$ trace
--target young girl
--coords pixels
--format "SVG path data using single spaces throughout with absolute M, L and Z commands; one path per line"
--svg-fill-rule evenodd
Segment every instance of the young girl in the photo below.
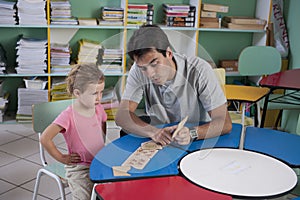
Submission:
M 104 140 L 106 132 L 106 124 L 107 116 L 100 102 L 104 88 L 104 75 L 98 68 L 96 65 L 78 65 L 72 69 L 67 78 L 67 88 L 69 93 L 75 97 L 73 104 L 71 105 L 65 110 L 46 128 L 42 134 L 41 141 L 42 144 L 49 153 L 52 156 L 58 161 L 65 164 L 67 180 L 74 200 L 89 200 L 92 191 L 93 185 L 89 178 L 89 167 L 92 160 L 95 155 L 104 145 Z M 65 139 L 68 149 L 68 154 L 64 154 L 59 151 L 54 144 L 53 139 L 58 133 L 62 133 Z

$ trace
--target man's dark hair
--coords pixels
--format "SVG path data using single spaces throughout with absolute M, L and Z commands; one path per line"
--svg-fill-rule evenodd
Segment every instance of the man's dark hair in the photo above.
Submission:
M 131 59 L 134 60 L 134 56 L 135 56 L 139 57 L 152 50 L 156 50 L 166 56 L 166 51 L 169 46 L 170 48 L 170 43 L 166 34 L 159 26 L 155 25 L 144 25 L 134 32 L 129 41 L 127 47 L 127 52 Z

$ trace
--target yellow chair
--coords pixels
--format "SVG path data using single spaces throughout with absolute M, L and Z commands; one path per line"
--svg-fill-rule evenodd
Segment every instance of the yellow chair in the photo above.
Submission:
M 46 127 L 53 122 L 54 119 L 65 109 L 72 103 L 72 99 L 70 100 L 65 100 L 52 102 L 48 102 L 32 105 L 33 121 L 33 130 L 38 134 L 40 139 L 41 134 Z M 65 194 L 65 188 L 68 185 L 63 181 L 65 178 L 65 173 L 64 164 L 57 162 L 51 163 L 47 163 L 44 149 L 41 143 L 39 143 L 40 155 L 41 160 L 43 167 L 37 172 L 37 176 L 33 196 L 33 200 L 37 199 L 38 190 L 40 182 L 41 176 L 44 174 L 49 176 L 54 179 L 57 183 L 60 191 L 61 199 L 64 200 L 66 199 Z
M 281 65 L 281 58 L 280 54 L 274 47 L 266 46 L 251 46 L 247 47 L 240 53 L 238 63 L 238 70 L 241 76 L 262 76 L 272 74 L 280 71 Z M 245 113 L 247 103 L 256 104 L 255 121 L 255 126 L 260 126 L 260 106 L 259 101 L 265 97 L 269 93 L 270 89 L 255 86 L 235 85 L 225 85 L 226 97 L 228 101 L 237 102 L 241 103 L 241 123 L 243 127 L 242 130 L 241 144 L 240 148 L 243 148 L 244 140 Z

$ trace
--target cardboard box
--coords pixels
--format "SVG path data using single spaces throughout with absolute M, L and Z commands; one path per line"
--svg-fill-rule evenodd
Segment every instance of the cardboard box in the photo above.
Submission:
M 238 60 L 236 59 L 234 60 L 219 60 L 219 65 L 220 67 L 225 69 L 226 72 L 237 72 L 238 70 Z
M 202 17 L 200 19 L 201 24 L 203 22 L 214 22 L 218 23 L 218 18 Z
M 224 15 L 223 20 L 229 23 L 240 24 L 257 25 L 266 25 L 266 23 L 267 21 L 262 19 L 249 17 L 245 16 L 225 16 Z
M 266 25 L 260 24 L 238 24 L 226 22 L 225 20 L 222 20 L 222 26 L 230 29 L 234 29 L 247 30 L 264 30 L 265 26 Z
M 226 13 L 229 11 L 229 7 L 224 5 L 215 4 L 211 4 L 203 3 L 202 6 L 202 10 L 209 11 L 217 12 Z
M 200 28 L 219 28 L 219 23 L 217 22 L 204 22 L 200 21 Z
M 217 17 L 217 13 L 215 12 L 207 11 L 203 11 L 202 9 L 201 13 L 201 17 L 212 18 L 216 18 Z

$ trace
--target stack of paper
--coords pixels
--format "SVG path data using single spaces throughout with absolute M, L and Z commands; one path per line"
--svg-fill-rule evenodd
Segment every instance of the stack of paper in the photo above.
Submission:
M 71 5 L 69 1 L 67 0 L 59 0 L 53 1 L 53 0 L 50 2 L 51 10 L 51 24 L 73 25 L 77 25 L 78 23 L 77 19 L 71 15 Z
M 17 51 L 17 56 L 16 61 L 18 66 L 16 69 L 17 73 L 21 74 L 32 73 L 45 73 L 47 66 L 46 62 L 47 56 L 46 51 L 47 53 L 47 40 L 45 39 L 41 39 L 29 38 L 21 37 L 21 38 L 17 43 L 16 49 Z
M 100 69 L 106 74 L 118 74 L 122 73 L 122 62 L 123 50 L 121 49 L 111 49 L 105 48 L 103 52 L 102 59 L 100 66 Z
M 17 2 L 17 6 L 18 14 L 19 24 L 28 24 L 33 25 L 31 24 L 40 25 L 45 25 L 47 24 L 45 8 L 46 4 L 46 1 L 42 0 L 20 0 Z
M 85 39 L 81 39 L 79 42 L 79 51 L 77 59 L 77 63 L 79 64 L 88 63 L 99 64 L 99 63 L 101 60 L 102 59 L 98 56 L 101 56 L 101 53 L 98 51 L 102 51 L 102 46 L 100 42 L 96 41 L 89 40 Z
M 16 119 L 17 121 L 30 120 L 31 120 L 32 112 L 32 105 L 48 101 L 48 91 L 46 90 L 32 89 L 22 88 L 18 88 L 18 107 Z
M 15 2 L 0 0 L 0 24 L 16 24 L 15 16 L 16 12 L 15 6 Z
M 51 43 L 50 46 L 51 65 L 51 73 L 69 73 L 70 69 L 71 71 L 70 60 L 70 49 L 69 44 L 65 44 Z

